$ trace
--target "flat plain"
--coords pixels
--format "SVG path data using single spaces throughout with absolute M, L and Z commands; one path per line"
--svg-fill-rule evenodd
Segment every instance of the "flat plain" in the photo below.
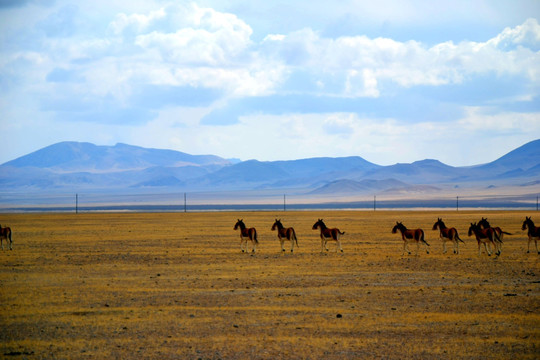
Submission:
M 527 214 L 540 225 L 540 215 L 533 211 L 273 211 L 263 212 L 18 214 L 0 214 L 0 224 L 13 228 L 13 250 L 0 252 L 0 357 L 15 359 L 349 359 L 367 358 L 404 359 L 538 359 L 540 355 L 540 257 L 531 244 L 531 253 L 527 253 L 527 235 L 520 227 Z M 501 256 L 478 254 L 477 241 L 466 234 L 470 223 L 483 217 L 511 234 L 505 236 Z M 423 228 L 430 246 L 430 255 L 421 248 L 419 254 L 402 255 L 402 237 L 390 231 L 397 220 L 408 226 Z M 318 218 L 346 233 L 342 238 L 343 253 L 336 253 L 334 244 L 330 243 L 328 252 L 321 253 L 319 233 L 310 228 Z M 444 255 L 437 231 L 430 230 L 439 216 L 449 226 L 456 227 L 463 241 L 460 254 L 453 254 L 451 245 Z M 277 217 L 297 231 L 299 247 L 282 253 L 275 232 L 269 230 Z M 238 218 L 257 230 L 260 244 L 255 254 L 241 252 L 239 232 L 232 229 Z

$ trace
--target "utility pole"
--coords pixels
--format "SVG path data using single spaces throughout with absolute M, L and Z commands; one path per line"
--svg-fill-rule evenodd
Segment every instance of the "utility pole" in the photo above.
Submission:
M 187 196 L 185 192 L 184 193 L 184 212 L 187 212 Z
M 373 210 L 376 211 L 376 195 L 374 195 L 373 206 Z
M 456 211 L 459 211 L 459 196 L 456 196 Z
M 284 193 L 283 198 L 283 210 L 285 213 L 286 209 L 286 196 Z
M 76 214 L 78 214 L 78 194 L 76 194 L 76 206 L 75 211 L 76 209 Z

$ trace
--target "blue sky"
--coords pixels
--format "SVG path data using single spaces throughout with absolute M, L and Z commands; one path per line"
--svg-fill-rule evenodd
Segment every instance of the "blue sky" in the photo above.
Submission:
M 63 0 L 21 1 L 0 0 L 0 129 L 3 141 L 0 164 L 59 141 L 86 141 L 101 145 L 113 145 L 120 142 L 147 147 L 172 149 L 194 154 L 213 154 L 229 158 L 268 160 L 282 160 L 324 156 L 358 156 L 382 165 L 434 158 L 456 167 L 490 162 L 524 143 L 540 138 L 540 3 L 536 1 L 342 1 L 331 4 L 327 1 L 202 1 L 116 0 L 84 2 Z

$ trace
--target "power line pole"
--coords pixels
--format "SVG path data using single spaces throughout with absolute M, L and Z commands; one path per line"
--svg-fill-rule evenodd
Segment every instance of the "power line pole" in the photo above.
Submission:
M 456 196 L 456 211 L 459 211 L 459 196 Z
M 286 209 L 286 196 L 284 193 L 283 198 L 283 210 L 285 213 Z
M 373 210 L 376 211 L 376 195 L 374 195 L 373 206 Z
M 76 206 L 75 211 L 76 209 L 76 214 L 78 214 L 78 194 L 76 194 Z
M 187 196 L 185 192 L 184 193 L 184 212 L 187 212 Z

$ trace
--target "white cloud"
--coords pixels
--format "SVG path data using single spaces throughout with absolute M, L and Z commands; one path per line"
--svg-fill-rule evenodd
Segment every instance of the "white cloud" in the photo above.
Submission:
M 201 153 L 211 148 L 213 152 L 228 157 L 238 157 L 244 159 L 274 160 L 323 156 L 344 156 L 359 155 L 370 161 L 384 165 L 389 165 L 399 162 L 411 162 L 428 158 L 438 159 L 447 164 L 457 166 L 474 165 L 491 161 L 535 138 L 534 134 L 540 133 L 540 124 L 537 114 L 532 113 L 524 114 L 510 113 L 495 115 L 487 115 L 482 113 L 481 109 L 470 109 L 463 118 L 452 121 L 441 122 L 429 121 L 412 124 L 396 119 L 359 118 L 357 114 L 344 113 L 268 115 L 260 114 L 240 117 L 240 122 L 230 126 L 206 126 L 204 140 L 196 136 L 197 126 L 181 130 L 184 135 L 182 144 Z M 239 134 L 243 134 L 241 142 L 237 141 Z
M 529 18 L 521 25 L 519 25 L 514 28 L 507 27 L 498 35 L 494 38 L 489 40 L 488 43 L 503 49 L 512 49 L 519 45 L 532 49 L 536 51 L 540 50 L 540 25 L 537 20 L 533 18 Z
M 459 83 L 469 76 L 491 72 L 498 74 L 521 74 L 533 81 L 537 81 L 540 71 L 540 54 L 536 50 L 540 45 L 540 27 L 535 19 L 529 19 L 523 25 L 506 29 L 496 37 L 485 42 L 476 42 L 464 41 L 457 44 L 446 42 L 429 47 L 417 41 L 401 42 L 386 38 L 370 38 L 366 36 L 349 36 L 332 39 L 322 37 L 314 31 L 307 29 L 286 35 L 268 35 L 263 42 L 265 49 L 272 48 L 272 56 L 279 56 L 281 61 L 292 68 L 299 67 L 312 68 L 314 73 L 344 74 L 345 81 L 341 95 L 350 96 L 379 96 L 378 82 L 383 81 L 393 82 L 403 87 L 422 85 L 434 86 Z M 508 50 L 502 43 L 510 42 L 521 45 L 516 49 Z
M 380 93 L 377 87 L 377 78 L 375 72 L 369 69 L 365 69 L 360 72 L 356 70 L 349 70 L 347 74 L 344 92 L 344 95 L 354 97 L 378 97 Z
M 490 113 L 488 109 L 477 107 L 467 107 L 465 117 L 459 120 L 457 124 L 458 128 L 466 133 L 470 133 L 475 135 L 480 134 L 484 134 L 484 136 L 490 136 L 495 135 L 506 136 L 517 133 L 521 135 L 532 134 L 540 134 L 540 116 L 535 113 L 516 113 L 504 112 Z
M 124 13 L 117 14 L 115 18 L 109 25 L 110 30 L 116 35 L 120 35 L 121 34 L 128 29 L 130 29 L 135 33 L 139 33 L 145 30 L 149 27 L 151 23 L 157 20 L 164 18 L 166 14 L 165 10 L 162 8 L 158 10 L 152 11 L 147 15 L 143 14 L 132 14 L 128 15 Z
M 187 64 L 217 66 L 227 66 L 246 50 L 250 44 L 250 38 L 252 31 L 250 26 L 232 14 L 220 13 L 210 8 L 201 8 L 196 5 L 192 5 L 189 12 L 184 15 L 184 25 L 172 32 L 165 32 L 158 30 L 154 30 L 148 33 L 141 34 L 136 37 L 135 44 L 147 49 L 154 48 L 158 50 L 163 60 L 180 64 Z M 179 8 L 170 6 L 167 10 L 173 13 L 167 14 L 174 18 Z
M 293 3 L 286 11 L 268 3 L 212 2 L 196 3 L 151 1 L 114 2 L 80 3 L 69 7 L 70 0 L 59 0 L 46 5 L 32 5 L 0 11 L 0 68 L 2 129 L 26 143 L 38 137 L 52 143 L 57 135 L 53 129 L 63 128 L 60 140 L 76 140 L 126 142 L 157 147 L 176 146 L 178 150 L 235 157 L 274 158 L 359 155 L 376 162 L 411 161 L 430 156 L 458 164 L 469 162 L 468 150 L 449 150 L 438 143 L 446 132 L 456 138 L 471 139 L 492 123 L 494 137 L 512 134 L 513 146 L 518 146 L 539 131 L 538 114 L 531 105 L 520 114 L 502 109 L 511 105 L 530 105 L 537 100 L 540 75 L 540 26 L 537 19 L 507 21 L 505 26 L 482 28 L 485 40 L 472 33 L 473 41 L 466 37 L 436 42 L 423 38 L 382 36 L 385 25 L 408 27 L 422 21 L 422 27 L 442 31 L 436 25 L 441 19 L 440 3 L 423 10 L 425 3 L 416 1 L 371 3 L 351 1 L 342 2 L 330 8 L 326 2 Z M 174 94 L 166 101 L 145 102 L 144 91 L 149 85 L 192 88 L 210 100 L 181 108 L 174 104 Z M 225 114 L 238 115 L 228 126 L 199 126 L 199 120 L 221 105 Z M 445 90 L 460 92 L 462 88 L 456 84 L 482 92 L 481 100 L 445 97 Z M 22 123 L 25 118 L 42 119 L 43 126 L 26 126 L 26 132 L 4 123 Z M 443 5 L 455 20 L 470 6 L 463 0 L 455 6 Z M 96 125 L 87 113 L 109 109 L 112 114 Z M 418 113 L 410 99 L 429 105 L 438 102 L 433 111 Z M 365 35 L 358 20 L 364 20 L 381 30 Z M 272 32 L 254 34 L 260 22 L 272 22 Z M 129 125 L 129 115 L 115 123 L 114 114 L 132 114 L 140 111 L 141 115 Z M 341 20 L 355 24 L 352 31 L 340 31 Z M 493 5 L 475 2 L 474 9 L 491 10 Z M 228 103 L 249 107 L 227 112 Z M 239 142 L 239 136 L 246 133 L 254 140 Z M 266 97 L 268 101 L 240 101 L 247 98 Z M 496 89 L 500 77 L 509 90 Z M 276 22 L 277 18 L 296 21 L 287 24 Z M 476 14 L 466 13 L 468 21 L 476 20 Z M 387 103 L 394 108 L 389 112 L 381 108 Z M 504 20 L 507 14 L 497 13 L 492 15 Z M 486 87 L 478 78 L 492 80 Z M 429 91 L 440 91 L 441 101 Z M 464 107 L 465 116 L 454 119 Z M 419 134 L 432 133 L 429 140 Z M 455 111 L 449 117 L 443 109 Z M 489 138 L 478 142 L 487 145 Z M 83 136 L 75 129 L 84 129 Z

